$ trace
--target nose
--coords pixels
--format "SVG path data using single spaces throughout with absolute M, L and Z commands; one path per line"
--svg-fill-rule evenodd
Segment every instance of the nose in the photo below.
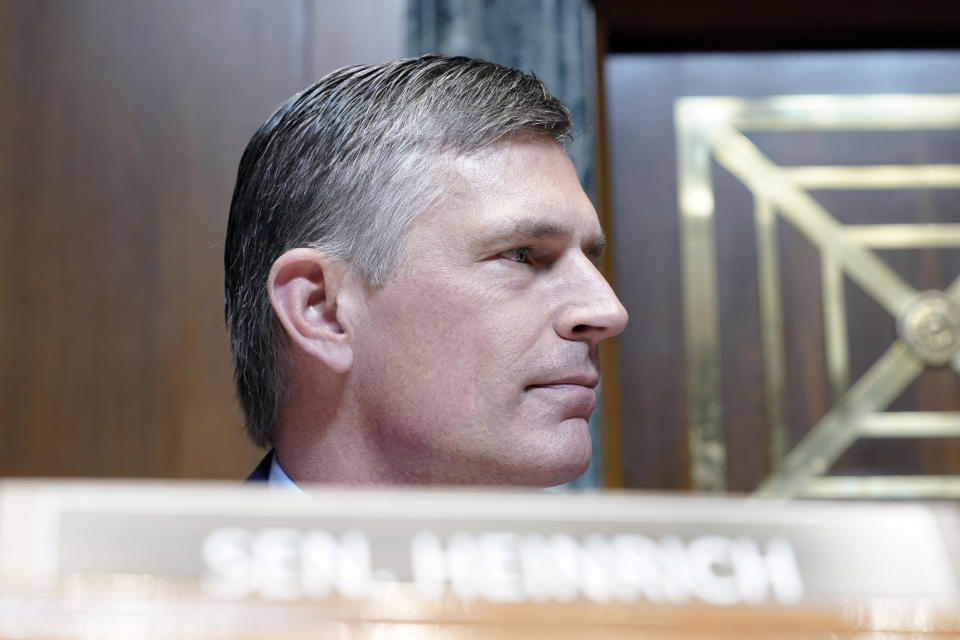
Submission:
M 575 277 L 571 277 L 565 288 L 564 303 L 556 318 L 555 328 L 558 335 L 564 339 L 589 342 L 593 345 L 604 339 L 618 335 L 625 329 L 628 319 L 628 314 L 609 284 L 592 262 L 582 255 L 575 268 Z

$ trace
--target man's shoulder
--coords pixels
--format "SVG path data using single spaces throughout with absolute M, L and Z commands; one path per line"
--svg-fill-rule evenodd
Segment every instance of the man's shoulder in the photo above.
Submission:
M 246 483 L 266 482 L 268 481 L 274 453 L 272 450 L 267 453 L 258 465 L 249 476 L 245 480 Z

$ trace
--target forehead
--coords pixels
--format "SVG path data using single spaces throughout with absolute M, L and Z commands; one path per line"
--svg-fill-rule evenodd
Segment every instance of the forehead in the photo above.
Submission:
M 449 195 L 441 205 L 433 208 L 422 217 L 423 226 L 439 228 L 448 224 L 456 226 L 464 235 L 493 237 L 499 234 L 548 235 L 568 235 L 579 243 L 591 243 L 602 237 L 600 225 L 592 205 L 581 187 L 573 166 L 560 144 L 544 136 L 532 137 L 509 137 L 481 151 L 452 160 L 448 171 Z

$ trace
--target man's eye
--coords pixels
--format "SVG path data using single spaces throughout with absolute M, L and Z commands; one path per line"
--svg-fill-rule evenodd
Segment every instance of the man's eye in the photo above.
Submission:
M 508 250 L 501 253 L 500 256 L 513 262 L 526 264 L 530 263 L 531 251 L 528 247 L 520 247 Z

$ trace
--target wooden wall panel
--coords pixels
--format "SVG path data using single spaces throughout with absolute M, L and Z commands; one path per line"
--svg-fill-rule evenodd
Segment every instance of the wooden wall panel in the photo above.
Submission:
M 317 78 L 342 66 L 377 63 L 406 55 L 406 22 L 407 0 L 351 0 L 347 2 L 326 1 L 310 3 L 309 20 L 308 61 L 312 78 Z
M 855 53 L 757 54 L 620 54 L 607 57 L 605 76 L 614 250 L 618 291 L 631 316 L 629 328 L 619 339 L 622 400 L 624 483 L 628 488 L 689 490 L 688 420 L 673 108 L 675 98 L 692 95 L 756 96 L 794 94 L 907 93 L 960 93 L 960 54 L 953 52 L 859 52 Z M 722 373 L 723 423 L 727 438 L 727 488 L 732 491 L 753 491 L 768 473 L 763 363 L 760 351 L 756 257 L 752 195 L 716 162 L 713 168 Z M 790 445 L 794 444 L 824 415 L 831 403 L 824 359 L 819 252 L 784 222 L 778 224 L 787 356 L 787 408 Z M 755 141 L 775 162 L 787 164 L 874 164 L 957 163 L 959 133 L 831 134 L 756 134 Z M 958 190 L 935 191 L 829 192 L 816 194 L 841 223 L 957 223 Z M 960 442 L 954 440 L 859 441 L 833 468 L 834 473 L 960 473 Z M 856 379 L 894 339 L 893 319 L 854 284 L 846 284 L 852 378 Z M 915 287 L 941 289 L 960 273 L 960 251 L 898 250 L 879 253 Z M 960 411 L 960 377 L 948 370 L 929 370 L 889 407 L 895 411 Z
M 245 438 L 233 392 L 228 342 L 223 320 L 222 243 L 237 164 L 249 136 L 279 103 L 309 82 L 318 63 L 310 57 L 311 24 L 323 14 L 323 2 L 238 0 L 164 2 L 87 0 L 67 2 L 21 0 L 0 5 L 0 476 L 243 477 L 260 455 Z M 352 38 L 359 43 L 380 38 L 353 25 Z

